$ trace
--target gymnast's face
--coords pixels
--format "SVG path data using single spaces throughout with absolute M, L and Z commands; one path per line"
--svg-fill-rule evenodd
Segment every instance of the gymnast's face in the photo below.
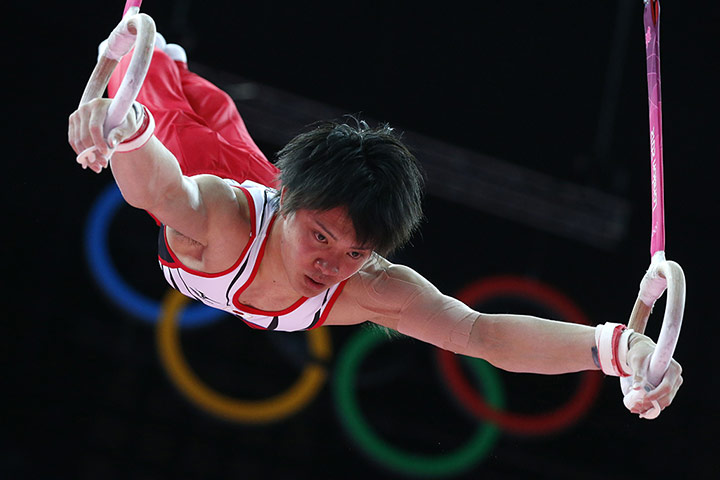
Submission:
M 344 207 L 339 207 L 326 211 L 321 211 L 301 209 L 284 216 L 281 252 L 283 263 L 291 285 L 296 292 L 307 297 L 318 295 L 332 285 L 348 278 L 359 270 L 371 254 L 372 249 L 358 244 L 353 224 Z

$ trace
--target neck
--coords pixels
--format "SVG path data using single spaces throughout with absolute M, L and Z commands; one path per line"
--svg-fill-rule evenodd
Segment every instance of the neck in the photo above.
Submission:
M 294 298 L 298 296 L 291 287 L 284 265 L 282 258 L 282 250 L 284 217 L 278 212 L 277 216 L 271 228 L 267 234 L 268 236 L 263 257 L 252 285 L 262 288 L 266 293 L 267 297 L 274 298 Z

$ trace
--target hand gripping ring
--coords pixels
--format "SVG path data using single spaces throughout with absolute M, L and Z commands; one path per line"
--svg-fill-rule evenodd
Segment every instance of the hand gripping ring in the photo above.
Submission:
M 630 317 L 628 327 L 639 333 L 644 333 L 651 312 L 655 301 L 662 295 L 664 288 L 657 288 L 658 279 L 664 278 L 667 285 L 667 296 L 664 317 L 656 348 L 650 359 L 647 374 L 647 380 L 654 389 L 662 380 L 672 359 L 679 336 L 684 312 L 685 298 L 685 279 L 683 270 L 676 262 L 666 260 L 663 251 L 658 251 L 653 255 L 651 264 L 643 279 L 639 294 Z M 647 418 L 653 418 L 659 414 L 659 409 L 656 405 L 652 411 L 643 415 Z M 621 379 L 626 382 L 631 380 Z
M 103 95 L 113 72 L 119 63 L 120 59 L 134 48 L 133 56 L 126 74 L 118 90 L 109 107 L 103 128 L 103 134 L 106 139 L 109 132 L 121 124 L 127 115 L 141 88 L 150 64 L 154 48 L 156 28 L 153 20 L 149 15 L 138 13 L 138 8 L 130 8 L 121 21 L 110 34 L 106 48 L 100 56 L 88 82 L 81 98 L 80 106 Z M 103 161 L 96 156 L 93 148 L 80 153 L 77 161 L 85 168 L 100 160 L 103 167 L 107 165 L 107 161 Z

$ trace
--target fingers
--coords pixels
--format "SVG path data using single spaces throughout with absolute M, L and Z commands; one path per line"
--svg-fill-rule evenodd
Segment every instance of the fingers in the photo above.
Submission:
M 128 129 L 126 125 L 127 121 L 120 126 L 115 128 L 109 132 L 107 142 L 111 148 L 115 148 L 128 134 L 124 131 Z
M 624 401 L 627 408 L 634 414 L 639 414 L 641 418 L 650 419 L 654 419 L 667 407 L 672 403 L 683 381 L 681 374 L 682 369 L 678 363 L 673 360 L 661 382 L 656 388 L 651 385 L 641 376 L 634 376 L 632 386 L 625 396 Z
M 648 419 L 651 420 L 656 418 L 661 414 L 662 409 L 657 402 L 653 401 L 652 403 L 652 407 L 644 411 L 639 414 L 640 418 Z
M 682 370 L 679 364 L 673 360 L 670 365 L 660 384 L 655 388 L 647 392 L 645 398 L 650 402 L 655 401 L 659 403 L 662 408 L 664 408 L 671 404 L 684 380 L 681 375 Z
M 109 152 L 109 147 L 103 134 L 103 130 L 105 119 L 107 115 L 107 107 L 103 108 L 92 108 L 90 114 L 87 126 L 91 141 L 101 155 L 106 156 Z
M 633 413 L 638 414 L 643 418 L 649 419 L 656 418 L 660 412 L 672 403 L 683 381 L 682 376 L 682 369 L 678 361 L 672 360 L 660 383 L 656 386 L 650 385 L 647 380 L 648 369 L 652 355 L 656 347 L 654 343 L 646 336 L 638 334 L 631 338 L 631 343 L 627 357 L 627 362 L 632 371 L 632 375 L 626 379 L 621 380 L 621 388 L 625 396 L 624 401 L 627 408 Z
M 85 168 L 89 168 L 98 174 L 108 163 L 108 159 L 112 152 L 103 135 L 103 128 L 110 100 L 97 98 L 81 106 L 69 117 L 68 126 L 68 142 L 78 156 L 77 161 Z
M 81 106 L 69 117 L 68 137 L 68 141 L 77 154 L 92 146 L 97 147 L 99 151 L 106 154 L 109 148 L 103 136 L 103 124 L 106 116 L 109 103 L 108 99 L 95 99 Z
M 632 343 L 628 351 L 627 357 L 627 361 L 632 373 L 632 384 L 634 388 L 644 383 L 645 376 L 649 365 L 650 358 L 654 350 L 654 344 L 646 337 L 634 334 L 631 340 Z
M 77 161 L 84 169 L 89 168 L 96 173 L 100 173 L 102 169 L 108 166 L 109 162 L 109 158 L 100 154 L 94 146 L 93 146 L 86 149 L 78 154 Z
M 82 123 L 82 119 L 79 111 L 75 111 L 69 118 L 68 135 L 68 142 L 77 155 L 85 149 L 83 146 L 81 139 Z
M 632 395 L 633 402 L 630 403 L 630 413 L 637 414 L 643 416 L 654 409 L 658 409 L 658 414 L 665 406 L 660 406 L 659 402 L 655 401 L 650 401 L 644 393 L 643 389 L 633 390 L 634 395 Z
M 640 418 L 649 419 L 657 418 L 666 405 L 662 406 L 660 404 L 657 400 L 650 400 L 647 396 L 647 389 L 650 388 L 647 384 L 643 387 L 633 389 L 624 397 L 623 402 L 632 414 L 638 414 Z

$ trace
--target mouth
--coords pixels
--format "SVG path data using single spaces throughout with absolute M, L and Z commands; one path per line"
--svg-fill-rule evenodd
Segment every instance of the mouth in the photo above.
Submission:
M 305 280 L 308 285 L 315 288 L 321 288 L 325 287 L 325 283 L 319 282 L 315 280 L 311 277 L 307 275 L 305 275 Z

